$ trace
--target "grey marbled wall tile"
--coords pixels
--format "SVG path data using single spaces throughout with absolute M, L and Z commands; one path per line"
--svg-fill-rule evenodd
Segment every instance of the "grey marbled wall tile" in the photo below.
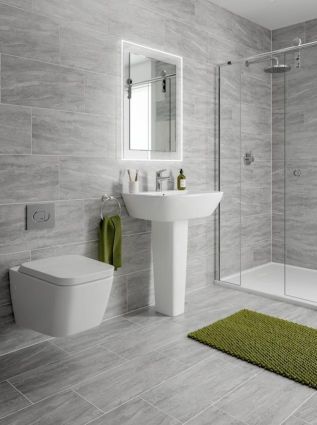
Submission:
M 118 75 L 120 66 L 120 45 L 118 39 L 101 32 L 94 31 L 84 26 L 78 26 L 78 24 L 61 25 L 60 35 L 61 63 L 65 65 L 71 66 L 97 72 Z
M 285 218 L 284 214 L 280 213 L 274 213 L 273 211 L 272 218 L 272 238 L 280 239 L 284 239 L 284 230 Z
M 106 412 L 119 406 L 154 386 L 184 370 L 187 367 L 164 356 L 160 353 L 153 352 L 144 356 L 139 357 L 123 364 L 121 367 L 106 372 L 76 387 L 77 392 L 98 407 Z
M 26 214 L 25 209 L 25 205 L 21 204 L 15 204 L 11 205 L 0 205 L 0 250 L 1 254 L 15 253 L 21 251 L 27 250 L 27 246 L 25 238 L 25 220 Z
M 272 148 L 271 141 L 272 136 L 269 134 L 257 133 L 259 134 L 249 133 L 245 132 L 243 128 L 241 130 L 241 149 L 242 153 L 251 151 L 257 160 L 262 161 L 271 161 L 272 152 Z
M 242 189 L 253 188 L 261 188 L 271 186 L 272 174 L 272 166 L 271 161 L 262 161 L 258 159 L 251 164 L 247 166 L 242 160 L 241 171 L 241 183 Z
M 170 18 L 171 14 L 171 5 L 169 0 L 164 0 L 157 2 L 154 0 L 129 0 L 130 4 L 138 8 L 144 8 L 156 13 L 163 15 L 165 17 Z M 195 2 L 192 0 L 176 0 L 173 6 L 173 19 L 178 20 L 188 21 L 192 21 L 195 13 Z
M 68 199 L 99 198 L 105 193 L 112 194 L 121 194 L 121 187 L 119 181 L 119 171 L 113 166 L 113 162 L 105 159 L 95 158 L 65 157 L 60 159 L 60 197 L 63 199 Z
M 222 39 L 229 41 L 232 36 L 232 32 L 233 14 L 220 7 L 213 3 L 207 0 L 200 0 L 195 3 L 195 21 L 200 29 L 201 27 L 210 34 L 215 35 Z
M 43 365 L 55 362 L 56 361 L 65 359 L 69 356 L 63 351 L 49 342 L 46 342 L 38 344 L 1 356 L 0 357 L 0 380 L 6 380 L 19 374 L 28 371 L 33 370 Z
M 95 114 L 99 114 L 106 116 L 110 119 L 115 120 L 120 116 L 120 104 L 121 94 L 120 83 L 118 77 L 108 74 L 102 74 L 86 73 L 85 80 L 85 97 L 84 101 L 85 105 L 85 112 Z M 107 72 L 106 68 L 104 72 Z
M 122 266 L 117 273 L 123 275 L 144 270 L 147 270 L 151 268 L 152 261 L 151 246 L 151 233 L 143 233 L 145 234 L 133 235 L 128 235 L 123 237 L 122 248 Z
M 8 383 L 4 381 L 0 383 L 0 418 L 10 414 L 31 404 L 26 399 Z
M 201 58 L 202 57 L 207 57 L 208 49 L 208 39 L 207 34 L 204 29 L 199 29 L 191 24 L 190 22 L 183 22 L 170 19 L 165 19 L 166 31 L 166 37 L 164 47 L 166 50 L 192 60 Z M 179 37 L 179 34 L 186 34 L 186 37 Z
M 123 360 L 114 354 L 101 347 L 94 347 L 74 356 L 69 357 L 63 360 L 57 361 L 51 364 L 41 366 L 35 370 L 31 370 L 11 378 L 9 381 L 18 389 L 32 401 L 36 402 L 41 400 L 71 386 L 75 385 L 87 378 L 94 376 L 108 369 L 110 369 L 120 364 Z
M 264 371 L 260 371 L 262 372 L 250 380 L 232 393 L 224 397 L 216 406 L 225 411 L 239 420 L 256 425 L 278 425 L 285 419 L 313 393 L 313 390 L 307 387 L 270 372 Z
M 211 221 L 204 224 L 194 224 L 189 227 L 188 234 L 188 255 L 197 255 L 199 253 L 211 251 L 213 249 L 214 227 Z
M 153 405 L 183 422 L 187 421 L 222 397 L 229 391 L 256 373 L 257 369 L 255 367 L 215 351 L 213 355 L 181 374 L 163 383 L 154 389 L 145 393 L 142 397 Z
M 241 243 L 242 249 L 248 246 L 254 246 L 261 242 L 266 241 L 271 239 L 272 220 L 270 212 L 269 214 L 257 215 L 250 215 L 246 216 L 242 215 L 241 220 Z
M 0 421 L 0 425 L 31 425 L 35 423 L 42 424 L 49 424 L 80 425 L 84 425 L 102 414 L 102 412 L 83 399 L 72 391 L 68 391 L 53 396 L 19 411 L 1 420 Z
M 33 260 L 55 256 L 65 255 L 69 254 L 73 254 L 82 255 L 94 259 L 98 259 L 98 241 L 91 241 L 93 242 L 75 243 L 45 248 L 35 249 L 31 251 L 31 256 Z
M 253 215 L 260 214 L 265 214 L 270 212 L 272 207 L 272 203 L 271 199 L 272 193 L 271 185 L 260 187 L 249 187 L 246 185 L 242 185 L 241 192 L 241 202 L 242 208 L 241 212 L 243 216 Z
M 284 240 L 279 239 L 275 239 L 273 236 L 272 241 L 272 261 L 275 262 L 280 263 L 284 263 L 285 261 L 285 245 Z
M 215 142 L 213 138 L 214 133 L 210 122 L 210 126 L 204 126 L 196 124 L 189 120 L 184 123 L 183 134 L 184 142 L 183 151 L 183 155 L 184 161 L 189 160 L 195 160 L 206 161 L 210 164 L 214 155 Z
M 250 104 L 242 103 L 241 108 L 241 126 L 246 132 L 251 133 L 257 134 L 259 132 L 265 134 L 271 134 L 271 114 L 272 116 L 271 108 L 266 107 L 261 105 L 261 106 L 254 107 L 254 104 Z
M 110 350 L 127 359 L 130 359 L 144 355 L 153 351 L 175 340 L 180 339 L 184 336 L 184 330 L 181 324 L 178 324 L 170 320 L 162 320 L 160 323 L 145 327 L 140 327 L 127 334 L 119 336 L 115 336 L 108 338 L 104 345 L 106 347 Z
M 285 253 L 286 263 L 302 267 L 308 267 L 306 268 L 316 269 L 317 257 L 317 226 L 315 220 L 304 217 L 290 216 L 286 214 L 285 243 Z
M 272 242 L 270 237 L 270 239 L 262 241 L 254 245 L 250 245 L 242 246 L 241 261 L 241 269 L 244 270 L 262 265 L 272 261 Z
M 1 340 L 0 349 L 0 355 L 8 354 L 13 351 L 21 349 L 29 346 L 35 344 L 45 341 L 52 338 L 45 335 L 32 331 L 28 329 L 21 328 L 12 323 L 5 323 L 0 326 L 0 342 Z
M 84 92 L 85 76 L 82 71 L 72 69 L 46 63 L 4 55 L 1 56 L 1 99 L 2 103 L 39 107 L 61 109 L 73 111 L 84 111 Z
M 66 352 L 73 354 L 94 346 L 99 345 L 104 342 L 106 342 L 106 339 L 112 336 L 117 335 L 123 335 L 132 331 L 136 328 L 136 325 L 130 321 L 122 317 L 117 317 L 112 319 L 103 321 L 99 326 L 91 329 L 71 336 L 60 338 L 55 338 L 53 343 Z
M 0 49 L 1 53 L 30 58 L 38 59 L 51 62 L 59 62 L 59 27 L 54 21 L 47 17 L 26 12 L 19 9 L 0 4 Z
M 127 285 L 126 276 L 116 276 L 116 272 L 115 272 L 112 286 L 109 301 L 105 313 L 104 318 L 109 318 L 120 315 L 125 314 L 128 310 L 128 306 Z
M 211 246 L 206 252 L 208 252 L 207 255 L 193 256 L 188 256 L 187 261 L 186 291 L 190 291 L 195 290 L 206 286 L 212 283 L 214 279 L 214 270 L 215 266 L 214 261 L 214 254 L 215 248 Z
M 299 409 L 295 411 L 293 419 L 294 419 L 293 423 L 297 425 L 297 424 L 296 420 L 300 420 L 304 421 L 303 423 L 312 425 L 316 425 L 317 421 L 317 410 L 316 395 L 313 395 L 313 397 L 303 404 Z M 290 424 L 286 425 L 291 425 L 291 421 Z
M 147 424 L 156 425 L 178 425 L 180 422 L 166 415 L 140 398 L 136 398 L 121 406 L 109 413 L 92 422 L 91 425 L 149 425 Z
M 31 153 L 31 111 L 30 109 L 17 106 L 4 105 L 0 105 L 0 154 L 27 154 Z
M 16 7 L 22 9 L 31 11 L 32 7 L 32 0 L 5 0 L 1 2 L 7 4 L 10 6 Z
M 305 24 L 305 41 L 306 43 L 315 41 L 317 38 L 317 19 L 311 19 L 313 20 L 306 21 Z
M 4 327 L 7 325 L 5 324 L 12 325 L 10 324 L 14 323 L 14 319 L 12 306 L 10 300 L 10 304 L 0 305 L 0 326 Z
M 259 98 L 260 100 L 260 106 L 266 108 L 270 109 L 272 100 L 272 89 L 270 80 L 264 80 L 261 78 L 257 78 L 257 73 L 253 74 L 246 73 L 242 72 L 241 77 L 241 102 L 254 105 L 259 105 Z
M 128 298 L 128 310 L 130 311 L 153 304 L 154 302 L 154 283 L 152 270 L 146 270 L 126 275 L 127 282 Z
M 32 154 L 55 155 L 89 156 L 115 158 L 115 145 L 114 141 L 115 127 L 113 121 L 100 116 L 86 114 L 34 108 L 32 111 Z
M 279 160 L 274 160 L 273 158 L 272 165 L 272 208 L 273 212 L 284 213 L 284 208 L 285 186 L 285 177 L 284 162 Z
M 87 1 L 69 0 L 66 8 L 64 0 L 33 0 L 33 11 L 37 13 L 54 17 L 59 22 L 63 24 L 66 22 L 76 22 L 85 24 L 91 26 L 92 29 L 97 29 L 106 33 L 108 29 L 109 10 L 110 1 L 107 8 L 102 0 L 90 0 L 88 4 Z
M 30 253 L 26 251 L 13 254 L 8 254 L 0 255 L 0 305 L 9 304 L 11 301 L 9 285 L 9 268 L 19 265 L 22 263 L 30 260 Z
M 284 113 L 276 113 L 273 109 L 272 120 L 272 160 L 279 160 L 283 161 L 285 153 L 285 130 Z
M 242 422 L 237 420 L 226 413 L 212 406 L 188 422 L 188 425 L 210 425 L 212 422 L 212 425 L 246 425 Z
M 1 191 L 0 195 L 1 203 L 43 201 L 58 199 L 59 194 L 58 177 L 58 163 L 56 159 L 50 159 L 43 157 L 8 155 L 0 156 L 0 167 L 1 171 L 0 178 L 0 183 Z
M 303 44 L 305 41 L 305 22 L 296 24 L 277 29 L 272 31 L 272 50 L 276 50 L 287 47 L 292 46 L 296 37 L 301 37 Z

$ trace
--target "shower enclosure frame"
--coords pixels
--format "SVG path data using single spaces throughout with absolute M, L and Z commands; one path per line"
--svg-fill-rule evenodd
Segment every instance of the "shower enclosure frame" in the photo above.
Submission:
M 241 209 L 240 212 L 240 285 L 221 280 L 221 205 L 220 203 L 216 221 L 217 233 L 215 255 L 215 284 L 244 292 L 261 295 L 268 298 L 306 307 L 317 310 L 317 301 L 311 301 L 304 298 L 300 298 L 286 294 L 285 268 L 286 264 L 285 239 L 286 230 L 285 229 L 285 209 L 284 212 L 284 260 L 283 264 L 284 268 L 284 294 L 275 294 L 268 292 L 261 291 L 247 287 L 242 287 L 241 276 L 242 272 L 241 261 Z M 216 144 L 218 153 L 217 162 L 217 190 L 222 190 L 221 185 L 221 96 L 221 69 L 224 67 L 238 64 L 248 66 L 252 64 L 276 58 L 281 55 L 284 55 L 290 52 L 299 52 L 304 49 L 311 47 L 317 46 L 317 40 L 312 42 L 302 44 L 300 38 L 298 45 L 270 51 L 256 55 L 232 61 L 228 61 L 217 65 L 217 114 L 216 118 L 217 130 L 217 142 Z M 286 106 L 284 97 L 284 147 L 285 145 L 285 124 Z M 240 117 L 240 144 L 241 142 L 241 115 Z M 286 155 L 284 151 L 284 171 L 285 169 Z M 284 176 L 284 196 L 285 194 L 285 174 Z M 240 81 L 240 99 L 241 97 L 241 79 Z M 241 163 L 241 147 L 240 149 L 240 165 Z M 240 180 L 240 193 L 242 184 Z M 240 204 L 241 202 L 241 192 L 240 194 Z M 241 169 L 240 171 L 240 179 L 241 177 Z M 271 163 L 273 159 L 271 156 Z

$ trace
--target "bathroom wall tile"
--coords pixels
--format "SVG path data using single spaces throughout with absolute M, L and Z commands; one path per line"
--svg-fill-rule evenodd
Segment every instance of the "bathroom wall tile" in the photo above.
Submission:
M 274 234 L 272 240 L 272 261 L 275 262 L 280 263 L 284 263 L 285 261 L 285 244 L 284 240 L 274 238 Z
M 116 355 L 100 347 L 95 347 L 92 349 L 86 350 L 82 353 L 64 360 L 57 361 L 51 364 L 45 365 L 40 367 L 35 370 L 31 370 L 14 377 L 9 380 L 13 385 L 33 402 L 39 401 L 64 389 L 77 384 L 87 378 L 98 374 L 105 370 L 113 368 L 123 361 Z
M 115 273 L 112 287 L 109 300 L 104 317 L 105 318 L 109 318 L 120 315 L 125 314 L 128 310 L 128 304 L 127 285 L 126 276 L 116 276 L 116 271 Z
M 186 290 L 189 291 L 195 290 L 206 286 L 212 284 L 214 277 L 214 271 L 215 267 L 214 260 L 214 248 L 215 247 L 211 246 L 209 251 L 206 256 L 188 256 L 187 261 L 187 271 Z
M 241 266 L 242 270 L 248 269 L 262 265 L 272 261 L 272 241 L 270 237 L 268 240 L 261 241 L 255 244 L 251 244 L 242 245 L 241 262 Z
M 284 213 L 284 207 L 285 185 L 285 176 L 284 163 L 283 161 L 275 160 L 273 158 L 272 165 L 272 208 L 273 212 Z
M 272 121 L 272 159 L 277 160 L 283 161 L 285 153 L 285 128 L 284 113 L 276 113 L 273 108 Z
M 269 134 L 265 134 L 259 133 L 261 134 L 247 133 L 242 127 L 241 142 L 241 153 L 243 154 L 250 151 L 252 152 L 256 160 L 263 161 L 271 161 L 272 149 L 271 140 L 272 136 Z
M 262 161 L 257 158 L 254 162 L 247 166 L 242 160 L 241 171 L 241 180 L 242 190 L 246 190 L 249 188 L 262 188 L 266 186 L 271 186 L 272 172 L 272 166 L 271 161 Z
M 295 416 L 292 416 L 287 419 L 287 420 L 283 422 L 283 425 L 307 425 L 307 422 L 305 422 Z
M 260 423 L 264 425 L 279 424 L 285 419 L 313 393 L 312 389 L 267 371 L 263 371 L 243 385 L 231 394 L 224 397 L 216 406 L 238 419 L 250 423 Z M 249 409 L 252 402 L 253 409 Z
M 20 9 L 14 8 L 0 3 L 0 49 L 2 53 L 29 58 L 39 59 L 51 62 L 59 62 L 59 27 L 53 20 L 47 17 L 26 12 Z
M 118 425 L 145 425 L 149 424 L 154 425 L 177 425 L 180 423 L 178 421 L 166 415 L 162 412 L 147 403 L 142 399 L 137 398 L 119 407 L 113 411 L 107 414 L 92 422 L 91 425 L 105 425 L 109 424 Z
M 61 61 L 62 64 L 97 72 L 117 75 L 120 67 L 120 45 L 117 39 L 108 35 L 97 31 L 93 31 L 83 25 L 79 26 L 76 24 L 68 24 L 61 27 L 60 33 Z
M 98 241 L 93 241 L 91 242 L 75 243 L 55 246 L 46 248 L 35 249 L 31 251 L 31 256 L 32 260 L 50 257 L 52 256 L 56 256 L 72 254 L 82 255 L 94 259 L 98 259 Z
M 57 199 L 59 195 L 58 186 L 58 164 L 57 160 L 43 157 L 10 155 L 0 156 L 0 163 L 1 173 L 0 177 L 1 195 L 1 202 L 4 203 L 32 201 L 44 201 Z
M 305 23 L 305 41 L 306 43 L 314 41 L 317 39 L 317 19 L 313 19 L 306 22 Z
M 49 342 L 45 342 L 43 343 L 37 344 L 0 357 L 0 380 L 6 380 L 19 374 L 28 371 L 36 369 L 38 367 L 65 359 L 69 356 L 65 352 Z
M 53 396 L 30 406 L 0 420 L 0 425 L 31 425 L 35 422 L 42 423 L 48 423 L 52 421 L 52 417 L 55 422 L 56 423 L 83 425 L 103 414 L 100 410 L 96 408 L 72 391 L 68 391 Z
M 317 240 L 317 227 L 314 219 L 298 216 L 292 216 L 286 215 L 285 242 L 285 256 L 287 264 L 316 269 L 316 250 L 311 248 L 316 246 Z
M 83 72 L 41 62 L 3 55 L 1 56 L 1 97 L 2 103 L 39 107 L 61 109 L 73 111 L 84 111 L 84 90 L 85 76 Z
M 254 245 L 260 242 L 270 240 L 271 238 L 271 214 L 261 214 L 251 216 L 251 215 L 241 217 L 241 239 L 242 249 L 247 246 Z
M 77 392 L 98 407 L 105 411 L 108 411 L 117 407 L 135 397 L 139 394 L 184 370 L 185 366 L 166 357 L 159 353 L 155 352 L 139 357 L 125 363 L 118 369 L 107 371 L 75 388 Z
M 280 239 L 284 239 L 284 234 L 285 218 L 284 214 L 280 213 L 274 213 L 273 211 L 272 218 L 272 237 L 275 238 Z
M 170 18 L 171 16 L 170 2 L 168 0 L 164 0 L 158 3 L 154 0 L 129 0 L 129 3 L 139 8 L 144 8 L 156 13 L 163 15 L 165 17 Z M 173 6 L 173 19 L 178 20 L 188 21 L 193 19 L 195 12 L 195 2 L 192 0 L 176 0 Z
M 92 115 L 36 108 L 32 112 L 32 154 L 39 154 L 48 155 L 83 156 L 88 157 L 93 156 L 98 157 L 102 156 L 104 157 L 109 156 L 114 158 L 115 154 L 115 146 L 113 136 L 115 131 L 113 122 L 103 117 Z
M 105 69 L 106 74 L 102 74 L 86 73 L 85 80 L 85 97 L 84 101 L 85 107 L 85 112 L 95 114 L 101 114 L 108 117 L 113 120 L 120 118 L 120 110 L 121 88 L 119 78 L 108 73 L 108 69 Z
M 9 304 L 11 301 L 9 285 L 9 274 L 8 272 L 10 267 L 13 267 L 21 264 L 22 263 L 30 260 L 30 252 L 25 251 L 13 254 L 8 254 L 0 255 L 0 305 Z
M 65 3 L 61 0 L 33 0 L 33 10 L 36 12 L 54 17 L 62 23 L 71 21 L 72 22 L 77 22 L 85 24 L 102 31 L 106 32 L 108 28 L 109 12 L 108 8 L 105 8 L 103 2 L 100 0 L 92 0 L 88 3 L 84 1 L 70 0 L 67 3 L 67 7 L 65 7 Z
M 150 305 L 154 303 L 154 283 L 152 270 L 146 270 L 130 274 L 126 276 L 127 280 L 128 300 L 128 309 L 129 311 L 133 310 Z
M 144 399 L 160 409 L 183 422 L 187 421 L 220 398 L 237 385 L 241 383 L 257 372 L 256 368 L 246 364 L 228 356 L 225 357 L 215 351 L 213 355 L 183 373 L 163 383 L 154 389 L 142 395 Z
M 60 158 L 60 195 L 62 199 L 67 199 L 100 198 L 104 193 L 113 194 L 121 194 L 121 188 L 118 180 L 120 172 L 113 167 L 113 162 L 111 162 L 107 159 L 91 158 L 68 157 Z
M 200 252 L 207 252 L 212 249 L 213 241 L 214 229 L 212 219 L 210 221 L 204 224 L 200 224 L 194 225 L 189 226 L 188 235 L 188 255 L 194 255 Z
M 12 413 L 29 405 L 30 403 L 17 391 L 7 382 L 0 382 L 0 418 L 4 416 L 8 415 Z
M 9 325 L 10 325 L 15 322 L 14 321 L 13 311 L 11 303 L 11 300 L 9 304 L 0 305 L 0 321 L 1 327 L 5 327 L 7 323 Z
M 32 0 L 4 0 L 6 1 L 2 1 L 2 3 L 5 3 L 11 6 L 13 6 L 22 9 L 31 11 L 32 7 Z
M 0 154 L 26 154 L 31 153 L 31 112 L 28 108 L 24 108 L 16 106 L 0 105 Z
M 103 321 L 99 326 L 77 334 L 66 337 L 54 339 L 54 344 L 70 354 L 74 354 L 87 349 L 87 348 L 99 345 L 105 342 L 109 337 L 123 335 L 132 332 L 137 326 L 129 320 L 122 317 L 116 317 L 111 319 Z
M 283 48 L 288 47 L 294 44 L 294 40 L 296 37 L 300 37 L 303 43 L 306 41 L 305 36 L 305 23 L 298 24 L 292 25 L 277 29 L 272 31 L 272 49 L 277 50 Z
M 241 192 L 241 210 L 242 216 L 250 216 L 267 213 L 271 210 L 271 198 L 272 194 L 271 185 L 260 187 L 252 187 L 242 183 Z
M 118 274 L 127 274 L 144 270 L 147 270 L 151 268 L 152 261 L 151 246 L 151 237 L 150 233 L 143 233 L 145 234 L 133 235 L 128 235 L 123 237 L 122 248 L 122 267 L 118 270 Z

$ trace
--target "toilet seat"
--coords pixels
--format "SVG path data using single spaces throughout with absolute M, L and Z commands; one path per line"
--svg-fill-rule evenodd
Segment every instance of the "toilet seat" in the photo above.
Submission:
M 110 277 L 113 275 L 114 267 L 111 265 L 107 264 L 79 255 L 68 255 L 46 258 L 24 263 L 19 267 L 19 272 L 45 281 L 59 286 L 70 285 L 76 285 L 94 281 Z

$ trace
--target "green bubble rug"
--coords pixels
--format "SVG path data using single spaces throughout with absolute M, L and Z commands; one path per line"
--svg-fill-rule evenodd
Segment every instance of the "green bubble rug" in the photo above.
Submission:
M 317 389 L 317 330 L 312 328 L 249 310 L 242 310 L 226 318 L 193 332 L 189 333 L 188 337 L 233 356 L 313 388 Z

